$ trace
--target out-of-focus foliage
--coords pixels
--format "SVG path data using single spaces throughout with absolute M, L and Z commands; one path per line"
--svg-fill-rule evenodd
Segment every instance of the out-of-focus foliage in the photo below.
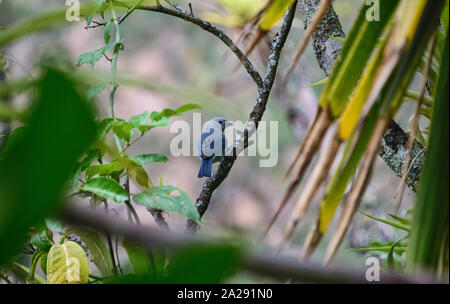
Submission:
M 2 264 L 13 255 L 18 254 L 27 231 L 29 227 L 37 224 L 46 216 L 57 209 L 62 193 L 62 189 L 72 170 L 78 157 L 84 152 L 90 142 L 94 139 L 95 127 L 91 110 L 89 106 L 78 94 L 73 88 L 69 80 L 62 74 L 54 70 L 49 70 L 40 82 L 40 96 L 31 110 L 31 115 L 24 128 L 12 138 L 1 158 L 0 165 L 0 196 L 2 200 L 0 207 L 0 243 L 9 245 L 1 247 L 0 264 Z

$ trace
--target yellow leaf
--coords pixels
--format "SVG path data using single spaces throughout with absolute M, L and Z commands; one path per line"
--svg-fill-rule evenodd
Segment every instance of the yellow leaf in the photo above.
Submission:
M 229 13 L 228 14 L 208 12 L 201 15 L 206 20 L 210 22 L 227 26 L 238 27 L 244 27 L 262 8 L 265 3 L 265 0 L 218 0 L 224 7 L 228 9 Z
M 282 17 L 286 11 L 291 5 L 295 0 L 273 0 L 271 4 L 267 7 L 263 14 L 259 23 L 259 27 L 264 31 L 269 31 Z
M 359 120 L 365 103 L 368 97 L 376 75 L 376 71 L 378 68 L 382 58 L 383 50 L 387 39 L 383 39 L 379 49 L 376 52 L 374 56 L 369 62 L 366 68 L 365 72 L 360 80 L 352 97 L 341 116 L 339 123 L 339 136 L 342 140 L 346 140 L 353 132 Z
M 89 273 L 89 266 L 86 254 L 82 248 L 76 243 L 72 241 L 68 241 L 63 244 L 52 246 L 48 254 L 47 263 L 47 282 L 50 284 L 84 284 L 88 283 Z

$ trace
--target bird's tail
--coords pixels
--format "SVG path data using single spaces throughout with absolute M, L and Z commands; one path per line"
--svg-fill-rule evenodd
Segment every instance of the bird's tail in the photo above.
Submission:
M 201 164 L 198 175 L 198 178 L 206 177 L 210 177 L 211 175 L 212 169 L 213 157 L 209 158 L 211 159 L 203 160 L 202 159 Z

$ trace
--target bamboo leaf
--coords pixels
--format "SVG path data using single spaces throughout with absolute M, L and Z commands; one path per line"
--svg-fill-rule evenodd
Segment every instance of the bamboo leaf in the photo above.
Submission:
M 363 211 L 360 210 L 359 212 L 364 215 L 379 222 L 389 225 L 395 228 L 396 228 L 409 232 L 411 231 L 411 227 L 407 225 L 391 221 L 373 216 L 363 212 Z

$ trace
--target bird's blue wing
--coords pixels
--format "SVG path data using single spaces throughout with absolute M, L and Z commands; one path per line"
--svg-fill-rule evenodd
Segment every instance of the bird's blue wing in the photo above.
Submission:
M 213 155 L 205 155 L 205 154 L 203 150 L 203 144 L 202 144 L 206 138 L 212 135 L 214 131 L 214 129 L 210 129 L 210 131 L 208 132 L 203 132 L 201 135 L 200 153 L 200 158 L 204 160 L 206 160 L 214 157 L 214 153 Z M 214 141 L 211 141 L 210 148 L 210 149 L 214 149 Z

